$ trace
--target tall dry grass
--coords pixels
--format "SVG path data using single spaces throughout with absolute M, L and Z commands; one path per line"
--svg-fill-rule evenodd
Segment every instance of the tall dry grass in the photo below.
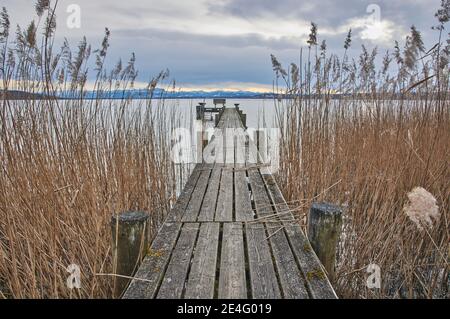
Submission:
M 164 102 L 134 101 L 126 97 L 119 99 L 99 98 L 107 94 L 119 94 L 133 87 L 137 74 L 134 54 L 127 63 L 118 62 L 113 70 L 107 71 L 104 66 L 109 44 L 110 33 L 107 29 L 99 49 L 93 50 L 84 38 L 73 52 L 67 42 L 60 48 L 55 47 L 55 9 L 49 1 L 38 1 L 36 7 L 37 17 L 25 30 L 18 28 L 15 35 L 11 34 L 8 12 L 3 8 L 0 17 L 0 76 L 2 84 L 0 117 L 0 298 L 111 298 L 113 278 L 95 274 L 112 272 L 110 222 L 111 214 L 126 210 L 141 210 L 151 212 L 151 223 L 156 227 L 161 222 L 174 195 L 174 170 L 169 157 L 170 135 L 173 126 L 179 126 L 176 110 L 169 112 L 164 108 Z M 71 263 L 81 267 L 81 289 L 70 290 L 65 283 L 69 275 L 66 269 Z M 47 99 L 33 96 L 20 100 L 8 99 L 7 90 L 18 90 L 34 93 L 43 92 Z M 150 95 L 158 83 L 168 76 L 164 71 L 149 83 L 148 90 Z M 71 99 L 51 98 L 65 91 Z M 94 99 L 86 99 L 88 87 L 93 93 Z
M 386 52 L 379 68 L 376 63 L 377 49 L 370 51 L 364 46 L 358 59 L 350 59 L 346 53 L 351 44 L 351 30 L 344 44 L 345 53 L 343 57 L 328 54 L 325 41 L 318 45 L 317 25 L 312 25 L 306 57 L 300 67 L 294 63 L 285 69 L 276 57 L 272 58 L 279 93 L 289 95 L 291 99 L 276 102 L 277 124 L 282 130 L 280 182 L 286 198 L 299 210 L 299 218 L 306 223 L 307 210 L 311 201 L 327 201 L 340 204 L 345 208 L 344 225 L 338 252 L 336 288 L 339 296 L 350 298 L 449 298 L 449 263 L 450 134 L 449 65 L 450 39 L 444 40 L 444 26 L 449 20 L 450 1 L 446 0 L 437 14 L 438 23 L 436 27 L 438 42 L 429 50 L 425 49 L 419 32 L 413 26 L 402 50 L 397 42 L 392 53 Z M 417 204 L 417 210 L 421 210 L 431 207 L 433 211 L 418 213 L 433 216 L 432 227 L 418 227 L 403 210 L 409 206 L 408 193 L 417 187 L 422 187 L 431 193 L 427 203 Z M 381 289 L 369 289 L 366 284 L 368 265 L 375 263 L 381 268 Z M 346 94 L 335 100 L 332 93 Z M 434 197 L 439 211 L 434 211 Z

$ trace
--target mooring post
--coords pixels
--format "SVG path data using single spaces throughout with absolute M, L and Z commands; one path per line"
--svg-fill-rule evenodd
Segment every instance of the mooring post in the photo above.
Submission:
M 202 153 L 207 146 L 209 142 L 208 135 L 208 133 L 205 129 L 203 132 L 202 148 Z
M 201 120 L 203 116 L 203 112 L 202 105 L 200 105 L 200 104 L 196 106 L 196 118 L 197 120 Z
M 149 215 L 144 212 L 130 212 L 123 212 L 117 215 L 113 215 L 111 219 L 112 237 L 112 245 L 114 274 L 119 275 L 114 278 L 114 297 L 119 298 L 126 289 L 130 281 L 129 277 L 133 276 L 139 265 L 146 253 L 148 242 L 148 225 Z
M 266 163 L 266 154 L 267 156 L 266 149 L 267 145 L 266 144 L 266 133 L 264 129 L 259 129 L 255 131 L 256 133 L 256 143 L 258 154 L 259 154 L 258 159 L 258 163 Z
M 196 120 L 195 124 L 196 140 L 196 163 L 202 163 L 203 161 L 203 122 L 200 120 Z
M 308 226 L 308 238 L 312 247 L 328 273 L 329 280 L 334 282 L 335 276 L 335 272 L 336 252 L 337 246 L 340 236 L 342 224 L 342 211 L 341 207 L 327 203 L 313 203 L 309 211 Z
M 205 109 L 206 103 L 202 102 L 201 101 L 197 107 L 196 127 L 197 139 L 197 149 L 196 151 L 197 163 L 202 163 L 203 161 L 203 151 L 207 143 L 205 143 L 205 134 L 206 134 L 204 126 L 205 116 Z
M 217 127 L 219 123 L 220 117 L 220 111 L 219 114 L 215 114 L 215 126 Z
M 242 111 L 239 107 L 241 105 L 237 103 L 235 104 L 234 104 L 237 111 L 240 117 L 244 127 L 246 128 L 246 114 L 243 113 L 243 109 Z
M 242 113 L 242 110 L 241 112 L 241 119 L 244 127 L 247 128 L 246 123 L 246 119 L 247 117 L 245 113 Z

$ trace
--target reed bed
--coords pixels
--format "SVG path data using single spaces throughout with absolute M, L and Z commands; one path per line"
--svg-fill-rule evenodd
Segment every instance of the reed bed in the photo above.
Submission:
M 119 61 L 111 71 L 104 68 L 110 34 L 107 28 L 101 45 L 94 51 L 84 38 L 74 52 L 66 41 L 61 47 L 55 47 L 55 8 L 50 1 L 38 0 L 36 6 L 36 20 L 24 29 L 18 28 L 13 36 L 6 9 L 0 10 L 0 78 L 1 82 L 0 115 L 0 298 L 107 298 L 112 296 L 113 277 L 95 275 L 112 272 L 110 225 L 111 214 L 126 210 L 144 210 L 149 212 L 154 231 L 158 227 L 176 196 L 176 169 L 170 159 L 171 130 L 182 125 L 176 109 L 168 113 L 163 101 L 134 101 L 125 95 L 118 99 L 103 98 L 113 93 L 118 97 L 133 86 L 137 76 L 134 54 L 127 62 Z M 444 0 L 437 14 L 437 43 L 430 50 L 424 47 L 420 34 L 413 26 L 403 49 L 397 42 L 392 53 L 385 54 L 380 67 L 376 67 L 377 50 L 369 51 L 364 45 L 359 59 L 327 53 L 326 42 L 318 43 L 318 27 L 313 23 L 306 52 L 302 51 L 300 65 L 292 64 L 286 70 L 273 55 L 272 62 L 276 76 L 276 91 L 288 98 L 276 101 L 276 123 L 281 129 L 281 168 L 277 177 L 298 221 L 306 226 L 307 209 L 311 201 L 325 200 L 345 207 L 344 227 L 338 253 L 336 289 L 341 298 L 448 298 L 449 204 L 450 185 L 449 160 L 450 141 L 449 78 L 448 62 L 450 50 L 444 26 L 449 20 L 450 1 Z M 369 289 L 366 284 L 368 264 L 380 265 L 382 280 L 381 289 Z M 82 289 L 67 288 L 67 267 L 72 264 L 80 265 Z M 168 72 L 162 72 L 148 83 L 148 94 L 168 78 Z M 6 92 L 18 90 L 31 93 L 17 100 L 11 99 Z M 351 47 L 351 31 L 344 43 L 345 53 Z M 54 98 L 64 91 L 66 99 Z
M 302 67 L 292 63 L 287 69 L 273 56 L 272 61 L 277 78 L 276 91 L 291 98 L 276 101 L 277 116 L 276 125 L 281 128 L 281 167 L 277 177 L 287 200 L 295 207 L 297 216 L 305 226 L 310 200 L 332 202 L 344 207 L 344 225 L 338 252 L 336 289 L 340 297 L 351 298 L 449 298 L 448 254 L 449 250 L 450 146 L 449 67 L 450 38 L 445 39 L 444 26 L 449 19 L 450 1 L 442 1 L 442 7 L 437 13 L 438 24 L 435 28 L 438 41 L 430 50 L 425 49 L 419 32 L 413 26 L 402 50 L 397 42 L 394 50 L 385 54 L 379 68 L 376 63 L 377 49 L 369 50 L 363 46 L 361 55 L 356 59 L 328 54 L 325 41 L 318 45 L 318 26 L 312 24 L 307 51 L 301 53 Z M 367 269 L 370 264 L 379 265 L 381 272 L 381 289 L 369 289 L 366 283 L 368 276 Z M 344 44 L 345 52 L 350 47 L 352 35 L 350 30 Z M 334 93 L 345 94 L 338 97 Z
M 157 229 L 175 197 L 175 169 L 169 156 L 170 136 L 173 127 L 180 127 L 179 118 L 176 108 L 165 109 L 164 100 L 157 102 L 150 100 L 135 101 L 125 96 L 115 99 L 102 97 L 118 95 L 133 87 L 137 75 L 134 53 L 128 62 L 119 61 L 113 70 L 107 71 L 104 66 L 108 50 L 110 33 L 107 29 L 99 49 L 95 50 L 83 39 L 74 52 L 65 41 L 61 48 L 54 47 L 55 21 L 54 9 L 48 1 L 38 1 L 36 8 L 37 18 L 25 30 L 17 29 L 15 36 L 11 34 L 8 12 L 3 8 L 0 15 L 0 77 L 3 85 L 0 112 L 0 298 L 107 298 L 112 296 L 113 278 L 96 274 L 112 272 L 110 219 L 113 213 L 130 210 L 142 210 L 150 213 L 152 229 Z M 81 273 L 81 289 L 69 289 L 66 282 L 70 274 L 66 268 L 72 264 L 79 265 Z M 168 72 L 163 72 L 148 83 L 148 93 L 167 78 Z M 16 100 L 5 94 L 7 90 L 31 93 Z M 66 99 L 55 98 L 64 92 Z M 87 80 L 94 78 L 94 84 Z

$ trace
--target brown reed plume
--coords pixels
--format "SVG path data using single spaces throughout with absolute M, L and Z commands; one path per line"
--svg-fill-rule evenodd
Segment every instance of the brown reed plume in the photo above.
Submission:
M 112 267 L 110 245 L 111 239 L 109 222 L 112 214 L 127 210 L 141 210 L 150 212 L 152 228 L 157 229 L 175 196 L 174 169 L 169 156 L 171 127 L 180 125 L 176 109 L 166 110 L 163 101 L 134 101 L 126 96 L 116 99 L 103 97 L 118 95 L 133 87 L 137 76 L 134 53 L 127 63 L 118 62 L 115 68 L 109 72 L 105 67 L 110 34 L 107 28 L 99 50 L 93 50 L 85 38 L 81 40 L 76 51 L 72 51 L 67 41 L 58 49 L 53 44 L 56 25 L 54 2 L 39 0 L 36 5 L 37 19 L 24 30 L 18 27 L 14 38 L 11 32 L 8 12 L 4 7 L 0 14 L 0 76 L 1 80 L 0 118 L 0 298 L 111 298 L 113 278 L 99 277 L 94 274 L 111 272 Z M 69 290 L 65 282 L 69 274 L 66 269 L 71 264 L 77 264 L 81 269 L 81 290 Z M 163 72 L 148 85 L 149 95 L 169 74 Z M 9 95 L 14 91 L 27 92 L 16 100 Z M 90 59 L 94 55 L 95 69 L 89 73 Z M 63 93 L 70 98 L 64 99 L 54 98 Z
M 448 298 L 448 282 L 450 163 L 449 50 L 450 39 L 443 40 L 444 24 L 448 22 L 450 1 L 444 0 L 436 16 L 439 22 L 437 43 L 430 50 L 425 48 L 419 31 L 413 25 L 403 51 L 397 41 L 392 53 L 386 51 L 379 68 L 375 62 L 379 50 L 363 46 L 359 59 L 348 58 L 347 51 L 352 44 L 350 30 L 344 44 L 345 55 L 341 58 L 326 52 L 325 44 L 314 54 L 310 49 L 319 43 L 318 28 L 314 23 L 308 41 L 308 56 L 305 65 L 292 65 L 282 73 L 283 65 L 273 56 L 272 61 L 277 78 L 300 77 L 294 81 L 282 81 L 276 89 L 290 98 L 275 101 L 277 114 L 275 122 L 281 129 L 281 168 L 277 177 L 287 200 L 297 207 L 299 202 L 304 203 L 311 199 L 328 201 L 345 206 L 344 228 L 339 247 L 336 287 L 341 298 Z M 374 262 L 381 267 L 382 289 L 369 289 L 366 284 L 367 266 Z M 424 224 L 434 223 L 432 228 L 422 232 L 408 216 L 418 220 L 427 217 Z M 306 203 L 296 216 L 306 225 L 307 207 Z

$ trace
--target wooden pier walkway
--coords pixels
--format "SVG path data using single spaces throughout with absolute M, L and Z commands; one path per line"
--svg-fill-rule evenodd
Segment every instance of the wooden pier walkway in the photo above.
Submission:
M 257 299 L 300 298 L 337 298 L 335 293 L 317 257 L 300 227 L 288 207 L 273 177 L 258 165 L 248 163 L 248 143 L 239 143 L 245 139 L 244 126 L 238 111 L 227 107 L 221 115 L 212 140 L 221 138 L 225 128 L 242 129 L 236 138 L 222 143 L 212 151 L 216 156 L 216 160 L 209 164 L 197 164 L 178 200 L 166 219 L 123 297 L 128 298 L 200 298 L 204 299 L 219 298 L 253 298 Z M 247 154 L 247 159 L 240 161 L 241 154 Z

